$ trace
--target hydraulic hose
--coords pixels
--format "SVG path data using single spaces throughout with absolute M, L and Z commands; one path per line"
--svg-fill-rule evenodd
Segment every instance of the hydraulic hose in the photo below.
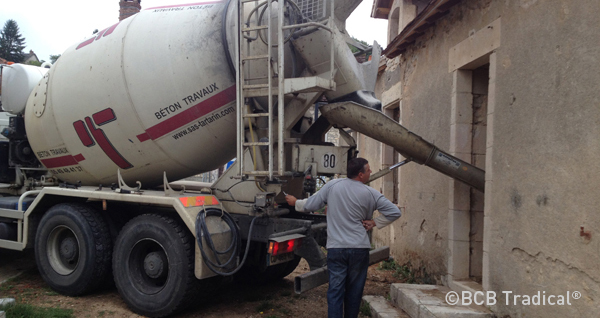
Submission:
M 238 259 L 239 252 L 241 249 L 241 237 L 237 225 L 231 215 L 224 211 L 216 209 L 207 209 L 200 212 L 196 219 L 196 233 L 197 243 L 201 252 L 204 262 L 210 270 L 219 275 L 224 276 L 230 276 L 238 272 L 244 265 L 249 251 L 250 243 L 250 239 L 252 235 L 254 223 L 259 216 L 253 218 L 249 228 L 248 240 L 246 244 L 246 248 L 241 263 L 234 269 L 227 272 L 227 267 L 232 267 L 232 262 Z M 218 250 L 213 241 L 210 233 L 206 224 L 206 216 L 220 217 L 228 225 L 231 230 L 232 236 L 231 242 L 229 246 L 223 250 Z M 210 260 L 205 250 L 203 239 L 206 241 L 206 247 L 216 261 Z M 221 262 L 220 256 L 232 252 L 226 262 Z
M 221 39 L 225 53 L 226 58 L 231 72 L 235 77 L 236 71 L 236 67 L 235 67 L 230 54 L 229 47 L 226 34 L 227 34 L 227 24 L 226 26 L 228 9 L 231 2 L 231 0 L 228 0 L 223 11 L 222 17 L 221 34 Z

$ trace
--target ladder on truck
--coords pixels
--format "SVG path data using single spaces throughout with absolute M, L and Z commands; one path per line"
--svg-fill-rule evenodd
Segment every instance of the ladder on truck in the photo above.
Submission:
M 260 176 L 267 176 L 271 181 L 276 176 L 284 176 L 292 173 L 284 171 L 284 122 L 284 98 L 286 94 L 313 92 L 331 90 L 335 88 L 334 75 L 334 31 L 323 23 L 309 21 L 303 13 L 313 10 L 327 11 L 325 1 L 329 1 L 330 8 L 327 24 L 333 27 L 334 0 L 277 0 L 278 4 L 283 1 L 287 5 L 277 5 L 277 24 L 272 26 L 271 14 L 274 0 L 261 1 L 257 0 L 237 0 L 237 14 L 236 65 L 237 152 L 239 175 Z M 330 76 L 328 80 L 317 76 L 289 78 L 284 77 L 285 64 L 284 53 L 285 48 L 284 31 L 302 28 L 311 27 L 321 28 L 331 33 L 330 68 Z M 245 147 L 268 146 L 268 170 L 251 170 L 244 167 L 243 156 Z M 268 117 L 268 141 L 245 141 L 245 122 L 252 118 Z M 244 70 L 249 69 L 249 63 L 262 63 L 267 71 L 266 84 L 249 84 L 250 81 L 265 79 L 248 77 Z M 268 113 L 249 113 L 246 104 L 247 98 L 268 97 Z M 289 5 L 299 9 L 304 22 L 284 26 L 284 9 Z M 257 55 L 250 55 L 251 42 L 259 38 L 259 32 L 266 32 L 267 54 Z M 246 13 L 249 9 L 251 16 L 256 14 L 256 25 L 251 25 L 246 22 Z M 274 72 L 272 48 L 277 46 L 277 71 Z M 277 142 L 277 171 L 274 171 L 274 150 L 275 142 Z M 261 25 L 259 11 L 263 11 L 266 16 L 266 24 Z M 274 128 L 275 116 L 277 124 L 277 138 L 274 138 Z M 277 95 L 277 115 L 275 112 L 273 100 Z M 273 39 L 272 31 L 275 26 L 277 33 L 277 40 Z M 253 10 L 266 5 L 266 13 L 261 9 Z M 246 3 L 254 3 L 251 9 L 247 7 Z M 300 8 L 296 3 L 300 3 Z

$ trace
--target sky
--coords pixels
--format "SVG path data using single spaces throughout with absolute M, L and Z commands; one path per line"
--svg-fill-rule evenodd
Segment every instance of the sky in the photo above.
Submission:
M 91 36 L 95 29 L 101 30 L 118 22 L 119 8 L 118 0 L 100 0 L 96 1 L 74 0 L 32 0 L 26 1 L 19 0 L 15 1 L 5 1 L 0 12 L 0 29 L 9 18 L 15 20 L 26 43 L 25 54 L 32 50 L 36 53 L 38 59 L 48 61 L 50 55 L 62 54 L 67 48 Z M 387 34 L 387 20 L 370 18 L 372 0 L 364 0 L 351 15 L 345 24 L 350 35 L 371 45 L 375 39 L 385 49 Z M 203 1 L 197 0 L 142 0 L 142 9 L 166 5 L 194 3 Z

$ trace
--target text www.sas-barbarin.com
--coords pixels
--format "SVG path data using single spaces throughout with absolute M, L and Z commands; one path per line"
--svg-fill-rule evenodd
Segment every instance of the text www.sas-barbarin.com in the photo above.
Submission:
M 235 113 L 235 107 L 229 107 L 218 113 L 214 113 L 212 116 L 207 117 L 203 120 L 199 120 L 186 128 L 171 136 L 176 140 L 188 134 L 198 130 L 202 127 L 204 127 L 209 124 L 214 122 L 219 119 L 220 119 L 229 114 Z
M 546 306 L 557 306 L 572 305 L 571 301 L 574 300 L 580 299 L 582 295 L 579 291 L 568 291 L 563 294 L 548 294 L 544 291 L 539 291 L 533 295 L 522 295 L 516 294 L 511 291 L 504 291 L 500 292 L 505 296 L 505 305 Z M 497 293 L 493 291 L 476 291 L 478 292 L 462 291 L 460 294 L 454 291 L 450 291 L 446 295 L 445 299 L 448 304 L 453 305 L 462 305 L 467 306 L 473 304 L 479 305 L 492 306 L 497 303 Z

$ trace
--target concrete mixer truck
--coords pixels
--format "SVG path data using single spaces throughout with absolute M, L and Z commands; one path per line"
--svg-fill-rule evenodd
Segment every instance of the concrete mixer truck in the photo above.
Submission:
M 315 191 L 315 176 L 344 175 L 347 161 L 356 156 L 356 142 L 343 128 L 349 127 L 390 144 L 409 159 L 430 166 L 483 191 L 483 172 L 445 153 L 406 130 L 376 110 L 379 104 L 372 93 L 381 49 L 374 43 L 371 61 L 359 64 L 348 47 L 344 21 L 361 0 L 297 0 L 275 1 L 229 0 L 150 8 L 102 30 L 67 49 L 49 70 L 18 64 L 1 66 L 1 97 L 3 111 L 12 114 L 0 142 L 0 248 L 18 250 L 33 248 L 40 275 L 54 290 L 67 295 L 80 295 L 92 292 L 113 278 L 120 295 L 134 312 L 151 317 L 167 316 L 185 308 L 198 296 L 230 277 L 259 283 L 287 276 L 304 257 L 313 271 L 296 280 L 298 293 L 326 281 L 325 257 L 321 249 L 326 239 L 325 215 L 298 213 L 285 203 L 284 192 L 304 197 Z M 218 168 L 235 157 L 236 162 L 211 185 L 181 179 Z M 346 146 L 336 146 L 325 141 L 324 134 L 336 125 Z M 317 102 L 326 100 L 328 104 L 320 108 L 324 114 L 314 122 L 304 114 Z M 373 261 L 387 257 L 385 249 L 372 252 Z M 367 124 L 358 117 L 380 122 Z

